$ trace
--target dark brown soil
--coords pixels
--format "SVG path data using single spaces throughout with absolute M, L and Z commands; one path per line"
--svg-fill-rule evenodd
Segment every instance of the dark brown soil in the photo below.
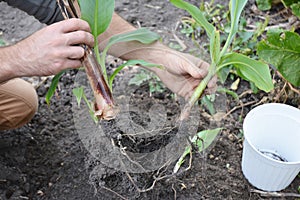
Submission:
M 202 130 L 215 127 L 224 127 L 213 147 L 203 153 L 193 152 L 191 169 L 184 171 L 188 166 L 186 161 L 178 175 L 171 175 L 176 159 L 168 163 L 165 158 L 169 155 L 178 156 L 187 142 L 185 138 L 180 137 L 181 130 L 176 121 L 183 103 L 180 99 L 174 98 L 171 92 L 166 89 L 163 93 L 155 92 L 149 96 L 149 88 L 147 83 L 136 87 L 128 86 L 128 78 L 138 71 L 134 68 L 122 72 L 117 79 L 115 95 L 120 105 L 125 101 L 129 105 L 128 110 L 122 110 L 119 120 L 111 122 L 104 122 L 97 126 L 90 121 L 87 110 L 79 111 L 71 91 L 78 84 L 84 84 L 86 80 L 79 71 L 69 71 L 62 78 L 59 84 L 60 89 L 49 107 L 44 99 L 51 80 L 47 81 L 37 89 L 40 100 L 39 110 L 32 121 L 22 128 L 11 131 L 5 131 L 0 134 L 0 199 L 157 199 L 273 199 L 251 192 L 252 187 L 243 176 L 241 169 L 242 141 L 243 137 L 241 133 L 243 119 L 250 109 L 265 98 L 264 103 L 272 101 L 271 96 L 261 92 L 257 94 L 246 94 L 238 101 L 220 94 L 216 103 L 219 112 L 228 112 L 236 106 L 240 106 L 220 122 L 212 121 L 206 110 L 195 108 L 195 112 L 187 123 L 183 130 Z M 127 20 L 135 25 L 139 24 L 161 34 L 164 39 L 164 43 L 176 42 L 171 34 L 180 17 L 187 14 L 175 8 L 168 1 L 132 0 L 116 1 L 116 11 Z M 9 43 L 13 43 L 27 36 L 43 26 L 33 18 L 20 11 L 11 8 L 0 2 L 0 29 L 3 33 L 2 37 Z M 156 158 L 146 162 L 132 163 L 122 163 L 118 158 L 122 160 L 124 156 L 109 156 L 115 154 L 106 150 L 103 146 L 114 144 L 117 149 L 126 147 L 125 152 L 129 155 L 134 153 L 149 154 L 165 147 L 171 142 L 174 137 L 180 139 L 178 143 L 160 154 L 161 160 Z M 297 189 L 300 185 L 300 181 L 298 177 L 284 192 L 298 193 Z M 250 88 L 248 82 L 242 81 L 236 93 L 241 94 Z M 290 105 L 298 106 L 299 95 L 287 100 Z M 186 38 L 177 31 L 178 36 L 190 46 Z M 112 59 L 110 66 L 114 67 L 118 61 Z M 93 145 L 98 151 L 92 152 L 89 145 Z M 126 117 L 132 121 L 122 121 L 122 116 Z M 149 135 L 135 135 L 146 131 Z M 138 165 L 142 165 L 144 172 L 138 169 Z M 247 105 L 248 101 L 255 103 Z M 295 199 L 287 197 L 281 199 Z M 124 122 L 125 127 L 119 124 Z

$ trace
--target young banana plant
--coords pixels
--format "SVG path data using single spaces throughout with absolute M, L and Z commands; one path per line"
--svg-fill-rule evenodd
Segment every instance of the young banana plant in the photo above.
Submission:
M 79 106 L 81 99 L 85 99 L 85 101 L 88 105 L 92 118 L 95 122 L 99 119 L 109 120 L 115 118 L 119 110 L 117 106 L 115 105 L 112 93 L 112 84 L 115 77 L 118 72 L 128 65 L 140 65 L 146 67 L 161 67 L 161 66 L 141 60 L 130 60 L 118 67 L 110 77 L 107 76 L 105 62 L 106 56 L 108 51 L 111 46 L 118 42 L 122 42 L 137 41 L 144 44 L 149 44 L 159 39 L 159 35 L 144 28 L 137 29 L 137 30 L 117 35 L 111 37 L 107 45 L 101 53 L 99 52 L 98 39 L 97 39 L 99 35 L 106 31 L 111 22 L 114 10 L 115 0 L 91 0 L 87 1 L 83 0 L 56 0 L 65 19 L 74 18 L 81 18 L 89 23 L 93 35 L 95 40 L 94 48 L 93 49 L 83 44 L 79 44 L 85 49 L 85 54 L 82 61 L 84 67 L 91 87 L 93 91 L 95 101 L 93 107 L 87 99 L 83 91 L 82 87 L 73 89 L 73 92 L 77 99 Z M 64 70 L 54 77 L 46 96 L 46 101 L 49 105 L 52 96 L 54 95 L 56 87 L 60 78 L 64 74 Z
M 200 97 L 203 93 L 208 83 L 214 75 L 219 75 L 222 70 L 226 67 L 231 65 L 235 67 L 238 72 L 240 76 L 246 80 L 253 82 L 258 88 L 267 92 L 273 89 L 273 85 L 270 72 L 268 65 L 264 63 L 250 58 L 241 54 L 236 53 L 228 51 L 231 44 L 238 30 L 238 27 L 240 16 L 248 0 L 231 0 L 229 4 L 230 10 L 231 26 L 229 34 L 226 41 L 225 45 L 221 48 L 220 37 L 220 31 L 215 28 L 212 24 L 208 22 L 204 15 L 199 8 L 189 3 L 182 0 L 170 0 L 171 3 L 177 7 L 188 11 L 193 18 L 205 31 L 209 38 L 210 42 L 210 51 L 211 63 L 208 74 L 198 86 L 186 105 L 183 110 L 181 114 L 180 120 L 184 120 L 189 114 L 191 108 Z
M 94 51 L 96 55 L 97 60 L 100 65 L 102 74 L 103 74 L 105 83 L 108 83 L 108 88 L 105 84 L 106 89 L 110 91 L 110 96 L 113 89 L 112 84 L 115 77 L 118 72 L 128 65 L 138 65 L 146 67 L 161 67 L 161 66 L 141 60 L 130 60 L 118 67 L 109 78 L 106 71 L 105 61 L 109 48 L 115 44 L 121 42 L 126 42 L 135 41 L 139 42 L 143 44 L 149 44 L 154 42 L 161 38 L 159 35 L 144 28 L 140 28 L 133 31 L 115 35 L 111 37 L 106 45 L 100 55 L 98 45 L 99 41 L 97 39 L 99 35 L 106 31 L 111 22 L 114 10 L 115 0 L 91 0 L 87 1 L 83 0 L 79 0 L 79 4 L 81 13 L 81 18 L 87 21 L 90 26 L 95 39 Z M 105 106 L 104 110 L 101 104 L 97 103 L 98 107 L 103 109 L 103 113 L 110 118 L 116 117 L 116 111 L 114 103 L 111 97 L 112 102 L 105 101 L 103 105 Z M 98 112 L 102 110 L 98 110 Z
M 273 89 L 272 79 L 268 65 L 262 62 L 254 60 L 244 55 L 229 51 L 229 48 L 238 30 L 238 27 L 240 16 L 248 0 L 231 0 L 229 4 L 230 12 L 231 28 L 225 44 L 221 49 L 220 35 L 220 31 L 215 28 L 212 24 L 208 22 L 204 15 L 199 8 L 189 3 L 182 0 L 171 0 L 169 1 L 177 7 L 188 11 L 195 21 L 204 29 L 210 40 L 210 52 L 211 62 L 207 76 L 203 79 L 197 87 L 181 113 L 179 121 L 184 121 L 189 115 L 191 108 L 202 95 L 209 81 L 216 75 L 220 76 L 222 71 L 226 67 L 231 66 L 235 67 L 240 76 L 246 80 L 253 82 L 258 88 L 267 92 Z M 199 132 L 196 136 L 191 139 L 191 142 L 195 145 L 199 147 L 199 151 L 202 151 L 210 145 L 217 136 L 221 129 L 215 129 L 213 130 L 207 130 Z M 191 146 L 188 146 L 176 164 L 173 172 L 176 173 L 184 161 L 184 158 L 191 153 Z M 196 142 L 196 138 L 200 138 L 202 142 Z
M 118 112 L 117 106 L 115 106 L 113 97 L 110 89 L 106 81 L 100 66 L 92 49 L 84 44 L 80 44 L 85 50 L 85 54 L 83 58 L 82 63 L 85 69 L 89 82 L 94 94 L 95 99 L 95 103 L 94 107 L 95 111 L 94 113 L 97 118 L 102 119 L 109 120 L 115 118 Z M 74 18 L 80 17 L 76 10 L 72 0 L 58 0 L 59 5 L 62 13 L 65 19 Z

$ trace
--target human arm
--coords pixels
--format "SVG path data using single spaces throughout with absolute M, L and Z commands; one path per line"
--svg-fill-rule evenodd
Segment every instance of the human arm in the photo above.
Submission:
M 174 92 L 184 97 L 188 97 L 192 94 L 193 90 L 206 75 L 207 73 L 208 63 L 201 60 L 190 55 L 173 50 L 158 42 L 148 45 L 144 45 L 137 42 L 127 42 L 115 45 L 110 49 L 109 54 L 119 57 L 125 60 L 134 59 L 142 59 L 151 62 L 163 65 L 166 70 L 162 70 L 157 68 L 151 68 L 150 70 L 156 73 L 167 87 L 168 87 Z M 101 51 L 111 36 L 118 34 L 134 30 L 137 29 L 127 22 L 115 13 L 114 14 L 111 24 L 106 32 L 100 35 L 99 39 L 100 45 Z M 36 6 L 41 5 L 45 2 L 53 2 L 48 4 L 48 8 L 53 8 L 48 13 L 46 18 L 48 21 L 43 20 L 37 12 L 34 14 L 37 19 L 48 24 L 52 22 L 60 19 L 60 17 L 54 17 L 53 13 L 57 13 L 58 7 L 55 0 L 50 1 L 44 0 L 13 0 L 19 2 L 35 2 Z M 208 84 L 208 91 L 213 90 L 215 85 L 215 79 Z M 26 9 L 22 8 L 25 12 L 31 13 L 27 6 Z M 8 2 L 12 0 L 5 0 Z M 53 7 L 55 3 L 56 7 Z M 21 4 L 19 4 L 20 9 Z
M 109 52 L 110 54 L 125 60 L 136 59 L 142 59 L 146 61 L 163 65 L 166 69 L 152 68 L 148 69 L 155 72 L 166 86 L 174 92 L 184 97 L 188 98 L 193 92 L 203 78 L 207 75 L 209 64 L 194 56 L 176 51 L 164 45 L 160 41 L 149 45 L 145 45 L 138 42 L 123 42 L 112 46 Z M 111 23 L 107 31 L 100 35 L 98 38 L 100 46 L 100 50 L 103 50 L 110 37 L 114 35 L 135 30 L 136 28 L 114 13 Z M 208 85 L 208 92 L 212 92 L 215 88 L 216 82 L 216 78 L 213 78 Z
M 84 54 L 84 49 L 76 44 L 83 43 L 93 47 L 94 41 L 93 37 L 90 33 L 90 29 L 88 23 L 79 19 L 70 19 L 55 23 L 42 29 L 25 39 L 13 45 L 0 48 L 0 59 L 1 63 L 0 67 L 1 71 L 0 76 L 0 83 L 16 77 L 29 76 L 40 76 L 56 74 L 62 70 L 70 68 L 76 68 L 82 65 L 80 60 Z

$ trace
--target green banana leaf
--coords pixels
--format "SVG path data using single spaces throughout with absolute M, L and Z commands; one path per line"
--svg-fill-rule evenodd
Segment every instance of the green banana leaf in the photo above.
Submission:
M 247 80 L 251 81 L 260 89 L 266 92 L 270 91 L 274 88 L 270 72 L 268 65 L 262 62 L 254 60 L 244 55 L 236 53 L 229 53 L 225 55 L 221 58 L 217 71 L 224 67 L 230 65 L 232 65 L 239 70 L 239 71 L 243 76 Z
M 107 52 L 110 47 L 114 44 L 121 42 L 138 41 L 144 44 L 149 44 L 155 41 L 160 39 L 160 36 L 156 33 L 151 31 L 146 28 L 141 28 L 139 29 L 125 33 L 113 36 L 109 41 L 106 47 L 103 51 L 103 52 Z
M 93 34 L 95 38 L 102 33 L 107 29 L 111 21 L 114 10 L 115 1 L 113 0 L 78 0 L 81 12 L 81 18 L 89 23 L 92 33 Z
M 149 44 L 154 42 L 155 41 L 160 39 L 160 37 L 158 34 L 151 31 L 145 28 L 141 28 L 136 30 L 121 34 L 111 37 L 108 43 L 102 53 L 102 59 L 105 58 L 110 47 L 114 44 L 121 42 L 138 41 L 144 44 Z

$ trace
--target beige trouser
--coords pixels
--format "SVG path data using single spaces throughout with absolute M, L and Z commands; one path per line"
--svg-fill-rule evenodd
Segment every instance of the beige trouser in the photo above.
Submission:
M 30 121 L 36 112 L 38 108 L 38 98 L 35 90 L 31 84 L 21 79 L 17 78 L 0 84 L 0 130 L 5 130 L 17 128 L 22 126 Z

